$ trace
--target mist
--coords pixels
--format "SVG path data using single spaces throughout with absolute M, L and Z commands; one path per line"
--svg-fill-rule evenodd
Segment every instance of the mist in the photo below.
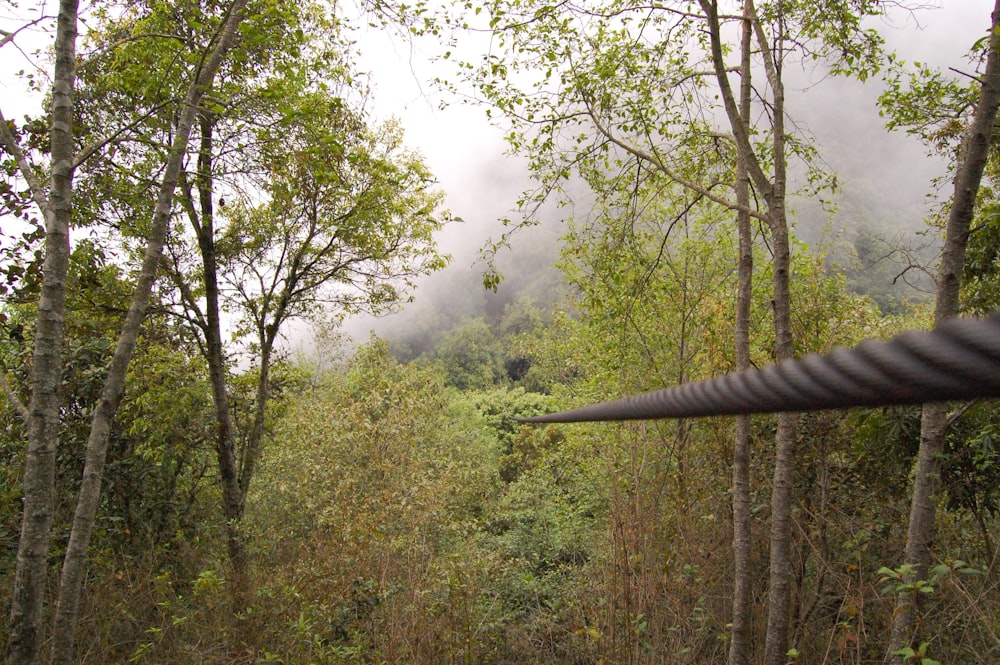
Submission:
M 519 221 L 516 201 L 532 184 L 525 161 L 508 153 L 500 131 L 487 120 L 485 109 L 449 100 L 427 86 L 437 73 L 431 55 L 412 43 L 401 43 L 382 31 L 372 31 L 361 38 L 362 68 L 369 72 L 378 117 L 397 117 L 406 128 L 409 144 L 423 154 L 446 194 L 449 211 L 464 221 L 450 224 L 437 237 L 443 251 L 453 256 L 450 267 L 424 279 L 401 312 L 379 318 L 355 317 L 344 322 L 344 331 L 355 341 L 364 341 L 372 333 L 389 340 L 400 355 L 408 358 L 420 354 L 464 317 L 482 316 L 495 321 L 505 304 L 521 294 L 545 306 L 566 292 L 555 266 L 567 211 L 554 206 L 541 212 L 539 225 L 514 235 L 510 249 L 500 251 L 497 266 L 506 279 L 495 294 L 483 287 L 480 253 L 486 243 L 504 233 L 503 218 Z M 887 253 L 880 268 L 853 265 L 863 275 L 853 288 L 893 291 L 898 301 L 923 299 L 929 290 L 928 275 L 913 270 L 899 279 L 910 261 L 932 264 L 938 250 L 937 236 L 927 233 L 927 220 L 949 195 L 946 159 L 932 155 L 920 141 L 902 132 L 887 132 L 876 104 L 884 86 L 877 76 L 865 83 L 829 75 L 820 63 L 788 68 L 787 107 L 796 132 L 812 139 L 826 168 L 837 174 L 839 189 L 832 198 L 833 209 L 809 199 L 792 198 L 794 234 L 809 247 L 827 256 L 831 267 L 838 270 L 857 260 L 856 246 L 861 239 L 903 251 Z M 895 14 L 877 24 L 890 49 L 903 59 L 971 73 L 968 51 L 989 25 L 990 3 L 980 0 Z
M 564 211 L 552 205 L 540 211 L 537 224 L 519 231 L 512 236 L 510 248 L 501 249 L 496 256 L 496 267 L 504 279 L 495 292 L 484 286 L 483 276 L 487 266 L 480 254 L 488 240 L 498 240 L 508 229 L 501 220 L 505 218 L 517 219 L 516 202 L 530 182 L 525 178 L 526 168 L 518 159 L 498 157 L 493 161 L 471 165 L 462 178 L 462 185 L 457 194 L 448 192 L 448 210 L 461 220 L 450 224 L 439 234 L 440 249 L 452 257 L 448 267 L 421 280 L 409 303 L 400 312 L 380 317 L 358 317 L 345 322 L 344 331 L 353 341 L 365 341 L 371 333 L 389 340 L 397 357 L 406 361 L 432 349 L 441 336 L 464 318 L 482 316 L 491 324 L 499 324 L 505 306 L 518 297 L 527 298 L 539 305 L 549 305 L 565 293 L 561 275 L 555 266 L 559 253 Z

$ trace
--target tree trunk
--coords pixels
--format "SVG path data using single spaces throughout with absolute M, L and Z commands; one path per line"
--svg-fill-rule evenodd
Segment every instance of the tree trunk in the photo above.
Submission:
M 226 380 L 227 364 L 221 329 L 221 292 L 218 279 L 218 264 L 215 243 L 213 195 L 214 129 L 215 118 L 204 112 L 200 118 L 201 142 L 199 152 L 197 180 L 200 208 L 200 224 L 192 217 L 201 253 L 206 304 L 204 333 L 206 340 L 205 349 L 211 383 L 216 424 L 215 441 L 223 503 L 222 507 L 227 531 L 227 547 L 231 567 L 230 582 L 234 609 L 243 609 L 247 582 L 248 555 L 240 531 L 240 524 L 243 514 L 243 501 L 240 488 L 236 449 L 236 434 Z
M 778 414 L 775 441 L 775 458 L 772 483 L 769 605 L 764 665 L 784 665 L 788 649 L 789 613 L 792 585 L 791 554 L 792 509 L 795 466 L 794 461 L 798 432 L 797 415 L 793 413 Z M 775 349 L 776 361 L 794 358 L 791 320 L 790 273 L 790 248 L 784 201 L 784 178 L 775 189 L 781 193 L 769 200 L 770 227 L 773 251 L 773 324 L 776 338 Z M 776 148 L 776 172 L 783 169 L 783 149 Z M 779 144 L 780 129 L 775 128 L 775 147 Z M 780 118 L 779 103 L 775 101 L 775 115 Z
M 216 451 L 223 496 L 223 513 L 227 526 L 227 543 L 231 569 L 232 604 L 236 612 L 245 608 L 249 588 L 249 557 L 241 530 L 247 496 L 258 458 L 264 430 L 270 366 L 277 331 L 284 318 L 290 296 L 288 292 L 281 293 L 271 326 L 264 320 L 257 321 L 261 358 L 251 426 L 239 445 L 226 385 L 227 366 L 221 331 L 221 290 L 219 284 L 219 270 L 214 239 L 213 182 L 212 173 L 214 154 L 213 138 L 214 118 L 204 113 L 201 119 L 201 145 L 199 154 L 198 187 L 201 208 L 199 224 L 192 209 L 190 213 L 199 244 L 202 261 L 206 306 L 204 332 L 206 340 L 205 349 L 212 388 L 216 422 Z
M 775 462 L 772 485 L 769 608 L 764 665 L 784 665 L 788 649 L 789 615 L 792 581 L 790 554 L 794 476 L 794 458 L 798 431 L 796 414 L 779 413 L 775 438 Z M 787 225 L 772 222 L 771 231 L 774 254 L 774 327 L 777 339 L 776 354 L 778 362 L 792 357 L 789 281 L 790 256 Z M 782 204 L 779 219 L 784 222 L 784 209 Z M 770 213 L 776 213 L 773 206 Z
M 748 176 L 766 202 L 768 225 L 772 239 L 773 257 L 773 324 L 775 335 L 775 357 L 779 361 L 795 357 L 791 324 L 790 269 L 790 249 L 785 197 L 787 179 L 785 169 L 784 98 L 780 54 L 773 53 L 770 41 L 764 31 L 752 0 L 746 0 L 744 11 L 754 33 L 771 92 L 772 121 L 771 156 L 773 171 L 769 177 L 754 155 L 750 140 L 750 120 L 742 116 L 728 79 L 723 53 L 717 1 L 702 0 L 701 5 L 708 18 L 713 65 L 720 87 L 721 96 L 737 144 L 750 158 L 746 164 Z M 784 665 L 788 649 L 789 611 L 792 578 L 790 564 L 791 514 L 795 448 L 798 431 L 796 414 L 780 414 L 777 420 L 775 463 L 772 494 L 769 606 L 764 665 Z M 783 36 L 775 35 L 774 44 L 780 44 Z
M 992 14 L 990 48 L 979 101 L 971 125 L 960 149 L 959 162 L 955 177 L 955 191 L 947 225 L 938 276 L 934 321 L 937 325 L 958 314 L 961 279 L 964 269 L 965 252 L 977 194 L 988 154 L 1000 99 L 1000 0 L 997 0 Z M 931 558 L 930 550 L 935 530 L 937 493 L 940 487 L 941 458 L 944 450 L 948 413 L 944 404 L 925 404 L 922 412 L 920 445 L 915 475 L 905 554 L 906 563 L 915 565 L 916 579 L 925 579 Z M 906 658 L 895 653 L 922 640 L 915 633 L 915 616 L 918 600 L 915 593 L 899 593 L 892 626 L 886 662 L 902 662 Z
M 752 620 L 752 594 L 750 480 L 751 437 L 749 416 L 737 416 L 735 424 L 733 475 L 733 539 L 734 573 L 732 634 L 729 655 L 729 665 L 748 665 L 750 661 L 750 632 Z M 741 208 L 737 214 L 738 246 L 738 282 L 734 335 L 737 371 L 750 369 L 750 342 L 749 333 L 752 292 L 753 263 L 751 218 L 749 214 L 750 198 L 750 187 L 747 163 L 750 158 L 742 144 L 737 146 L 736 185 L 737 204 Z M 740 113 L 744 119 L 749 118 L 751 97 L 750 61 L 751 27 L 749 18 L 744 19 L 741 46 L 742 60 L 741 64 Z
M 169 224 L 174 194 L 197 110 L 203 96 L 211 87 L 216 73 L 234 40 L 246 0 L 235 0 L 216 45 L 187 92 L 159 191 L 141 270 L 136 285 L 128 313 L 117 343 L 101 398 L 95 410 L 88 439 L 83 478 L 62 573 L 54 625 L 52 652 L 52 663 L 69 663 L 73 661 L 73 646 L 86 558 L 99 501 L 111 424 L 124 392 L 127 370 L 149 302 Z
M 28 427 L 28 444 L 24 475 L 24 508 L 12 597 L 8 645 L 8 662 L 12 665 L 30 664 L 38 661 L 42 636 L 44 598 L 47 574 L 47 559 L 55 501 L 54 485 L 61 398 L 62 349 L 69 254 L 69 232 L 72 209 L 72 183 L 74 172 L 73 106 L 78 0 L 62 0 L 58 13 L 52 93 L 51 145 L 51 178 L 48 196 L 41 192 L 27 162 L 19 160 L 25 178 L 32 186 L 34 200 L 41 203 L 46 226 L 45 256 L 36 327 Z M 5 143 L 14 142 L 5 135 Z
M 747 0 L 747 10 L 756 39 L 772 96 L 772 121 L 771 156 L 773 171 L 769 190 L 764 190 L 768 209 L 768 224 L 772 240 L 773 268 L 773 324 L 775 335 L 775 357 L 778 362 L 794 358 L 790 286 L 791 258 L 785 196 L 787 180 L 785 164 L 784 95 L 781 67 L 781 54 L 774 52 L 757 15 L 752 0 Z M 772 482 L 769 605 L 764 665 L 784 665 L 788 650 L 792 577 L 790 555 L 794 477 L 794 458 L 798 433 L 797 414 L 785 413 L 778 415 L 775 439 L 775 463 Z M 783 35 L 779 34 L 772 39 L 777 48 L 782 43 Z
M 240 468 L 240 484 L 241 500 L 244 505 L 260 454 L 260 450 L 263 439 L 268 395 L 270 388 L 269 379 L 270 367 L 275 339 L 275 335 L 268 331 L 261 338 L 261 355 L 259 373 L 256 391 L 254 418 L 244 448 Z M 280 323 L 278 316 L 284 316 L 276 313 L 275 322 L 271 328 L 276 331 Z
M 262 442 L 264 437 L 267 401 L 270 390 L 270 368 L 278 332 L 286 319 L 289 305 L 296 283 L 301 275 L 300 270 L 303 260 L 303 247 L 293 254 L 287 285 L 282 290 L 276 300 L 270 323 L 266 320 L 266 309 L 262 312 L 261 319 L 257 321 L 260 347 L 260 366 L 255 398 L 255 409 L 250 431 L 244 446 L 240 467 L 240 480 L 241 501 L 245 504 L 246 497 L 259 460 Z

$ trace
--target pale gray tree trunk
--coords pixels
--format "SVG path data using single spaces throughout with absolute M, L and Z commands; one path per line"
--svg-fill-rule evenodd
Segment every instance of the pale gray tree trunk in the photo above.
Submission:
M 794 460 L 798 432 L 797 415 L 785 413 L 778 415 L 775 439 L 775 459 L 772 480 L 770 560 L 769 606 L 764 665 L 784 665 L 788 649 L 789 613 L 792 586 L 791 545 L 793 491 L 795 467 Z M 768 206 L 775 216 L 770 227 L 773 250 L 773 317 L 776 340 L 775 351 L 778 362 L 793 357 L 789 279 L 790 273 L 790 249 L 783 197 L 780 204 Z
M 158 195 L 143 261 L 128 313 L 117 343 L 103 391 L 92 420 L 86 451 L 84 472 L 68 546 L 63 565 L 53 631 L 52 662 L 61 664 L 73 662 L 73 645 L 86 559 L 99 501 L 111 424 L 124 392 L 126 374 L 148 306 L 169 224 L 174 194 L 185 155 L 190 134 L 202 97 L 212 86 L 215 75 L 233 43 L 247 0 L 235 0 L 225 21 L 221 27 L 213 49 L 198 72 L 184 99 Z
M 769 176 L 755 157 L 748 160 L 747 169 L 752 183 L 765 200 L 773 254 L 772 303 L 775 338 L 775 357 L 779 361 L 794 357 L 790 287 L 791 260 L 785 196 L 787 179 L 785 165 L 784 94 L 781 67 L 781 54 L 772 51 L 772 42 L 765 33 L 752 0 L 746 0 L 744 12 L 754 34 L 770 90 L 772 127 L 770 154 L 772 172 Z M 788 649 L 789 617 L 792 580 L 790 558 L 792 493 L 794 481 L 794 456 L 798 433 L 797 418 L 794 414 L 779 414 L 775 439 L 775 463 L 772 481 L 769 606 L 764 665 L 784 665 Z M 717 0 L 700 0 L 708 21 L 713 63 L 723 102 L 737 144 L 752 158 L 749 118 L 743 117 L 729 82 L 723 52 Z M 782 44 L 783 36 L 779 34 L 772 39 L 775 46 Z
M 75 150 L 72 131 L 74 116 L 73 99 L 78 0 L 61 0 L 57 21 L 51 114 L 51 176 L 49 190 L 45 192 L 3 119 L 3 140 L 9 151 L 18 158 L 19 168 L 44 216 L 46 231 L 43 277 L 36 325 L 28 425 L 28 444 L 24 474 L 24 508 L 12 597 L 8 645 L 8 662 L 12 665 L 30 664 L 38 661 L 43 630 L 43 611 L 51 527 L 55 502 L 54 488 L 61 395 L 62 348 L 69 253 L 69 232 L 72 210 L 72 186 Z
M 749 416 L 737 416 L 735 424 L 733 474 L 733 540 L 734 572 L 732 633 L 729 654 L 729 665 L 748 665 L 750 661 L 750 634 L 752 619 L 752 595 L 750 480 L 751 436 Z M 736 365 L 738 372 L 751 367 L 749 329 L 752 292 L 753 262 L 751 217 L 749 213 L 750 201 L 750 185 L 747 163 L 751 157 L 741 143 L 737 148 L 736 182 L 738 249 L 738 282 L 734 334 Z M 750 54 L 752 31 L 750 19 L 746 18 L 743 23 L 741 46 L 741 77 L 739 110 L 743 119 L 750 118 L 751 102 Z
M 771 157 L 773 161 L 773 186 L 767 196 L 769 228 L 772 242 L 772 301 L 776 361 L 794 358 L 790 287 L 791 257 L 785 195 L 787 180 L 785 165 L 784 92 L 781 69 L 781 54 L 773 52 L 754 9 L 752 0 L 747 1 L 772 96 L 772 134 Z M 764 661 L 765 665 L 785 665 L 789 645 L 790 604 L 792 588 L 791 543 L 794 476 L 794 459 L 798 433 L 797 415 L 793 413 L 778 414 L 775 441 L 775 461 L 772 479 L 769 606 Z M 782 43 L 782 36 L 778 35 L 773 39 L 776 46 Z
M 955 190 L 946 228 L 941 260 L 936 281 L 935 326 L 959 313 L 959 297 L 970 225 L 973 217 L 975 201 L 988 155 L 1000 100 L 1000 0 L 996 1 L 992 14 L 990 47 L 981 92 L 972 123 L 962 143 L 954 183 Z M 947 429 L 948 411 L 946 404 L 925 404 L 922 411 L 920 444 L 915 474 L 905 553 L 905 562 L 916 566 L 916 579 L 925 579 L 931 559 L 931 546 L 935 531 L 937 495 L 940 488 L 941 463 Z M 917 603 L 916 593 L 899 593 L 893 620 L 886 662 L 902 662 L 905 657 L 894 655 L 896 651 L 926 639 L 915 634 Z

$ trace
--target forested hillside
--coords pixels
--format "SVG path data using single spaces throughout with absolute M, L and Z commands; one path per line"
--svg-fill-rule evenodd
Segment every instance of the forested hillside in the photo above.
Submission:
M 0 30 L 0 53 L 31 59 L 14 84 L 45 104 L 26 111 L 1 98 L 0 365 L 0 644 L 9 663 L 366 663 L 522 665 L 1000 663 L 1000 407 L 994 400 L 788 414 L 541 426 L 522 418 L 725 374 L 994 311 L 1000 304 L 1000 153 L 992 133 L 1000 100 L 1000 8 L 983 7 L 966 59 L 939 67 L 904 60 L 880 31 L 908 29 L 907 16 L 933 21 L 935 13 L 864 0 L 548 4 L 536 2 L 335 5 L 254 0 L 163 0 L 89 5 L 63 0 L 57 6 L 7 5 Z M 500 128 L 529 185 L 502 205 L 511 211 L 502 225 L 447 208 L 450 193 L 406 135 L 407 118 L 380 119 L 376 84 L 357 66 L 364 30 L 385 32 L 432 57 L 441 74 L 423 83 L 455 104 L 470 103 Z M 844 123 L 822 143 L 800 117 L 825 79 L 877 87 L 879 131 L 910 135 L 943 174 L 927 202 L 885 191 L 894 169 L 933 170 L 887 162 L 878 177 L 862 179 L 854 166 L 870 160 Z M 442 247 L 456 224 L 484 224 L 499 233 L 453 260 Z M 344 343 L 344 324 L 401 310 L 382 334 Z

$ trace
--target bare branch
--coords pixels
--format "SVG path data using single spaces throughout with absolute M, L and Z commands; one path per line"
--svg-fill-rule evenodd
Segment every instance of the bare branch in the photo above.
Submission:
M 959 75 L 970 79 L 982 85 L 984 81 L 980 77 L 964 72 L 953 67 L 948 67 L 949 70 Z
M 44 15 L 27 22 L 12 32 L 3 30 L 0 30 L 0 47 L 2 47 L 9 43 L 12 43 L 19 33 L 46 21 L 52 20 L 55 17 L 48 15 Z

